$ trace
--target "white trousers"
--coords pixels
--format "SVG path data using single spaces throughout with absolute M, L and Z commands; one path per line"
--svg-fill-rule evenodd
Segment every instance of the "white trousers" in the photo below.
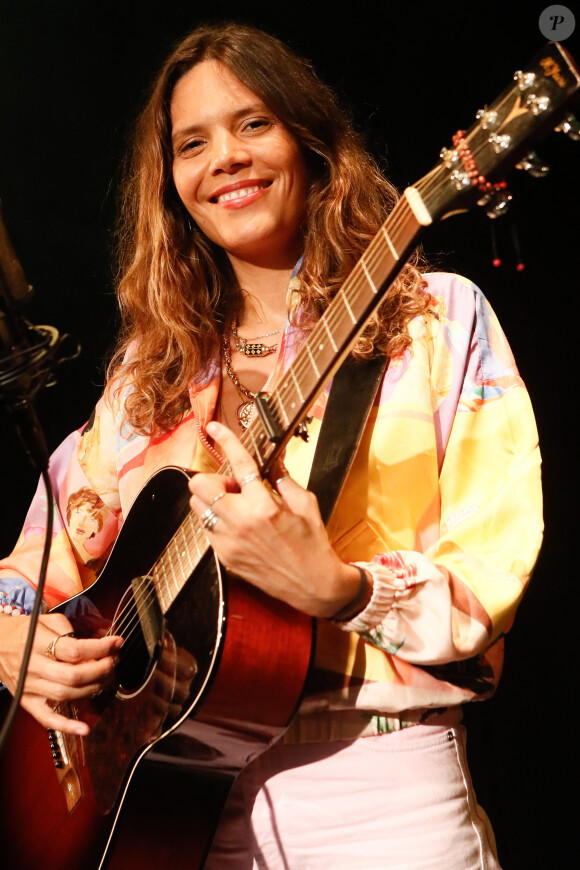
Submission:
M 500 870 L 493 835 L 487 817 L 476 802 L 465 758 L 465 732 L 462 725 L 419 725 L 380 736 L 323 744 L 275 745 L 246 768 L 235 783 L 204 870 L 410 870 Z

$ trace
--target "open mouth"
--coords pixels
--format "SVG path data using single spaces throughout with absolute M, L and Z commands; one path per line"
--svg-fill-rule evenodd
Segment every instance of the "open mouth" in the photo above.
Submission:
M 270 186 L 272 182 L 260 181 L 261 182 L 251 183 L 238 187 L 229 189 L 210 198 L 210 202 L 218 204 L 237 201 L 253 195 Z

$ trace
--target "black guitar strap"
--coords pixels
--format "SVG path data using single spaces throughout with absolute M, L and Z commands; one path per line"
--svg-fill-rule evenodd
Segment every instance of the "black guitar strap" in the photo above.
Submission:
M 380 356 L 367 361 L 358 361 L 349 356 L 341 366 L 334 377 L 328 399 L 319 435 L 307 488 L 317 496 L 323 523 L 328 523 L 353 460 L 383 374 L 387 366 L 387 357 Z

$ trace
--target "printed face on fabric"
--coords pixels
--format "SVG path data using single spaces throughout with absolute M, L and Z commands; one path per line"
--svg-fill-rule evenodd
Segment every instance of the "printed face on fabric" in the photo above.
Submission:
M 187 72 L 178 82 L 173 93 L 171 108 L 173 148 L 173 179 L 179 196 L 199 228 L 214 242 L 225 249 L 232 261 L 237 259 L 261 265 L 293 265 L 301 251 L 301 224 L 303 220 L 308 182 L 306 166 L 298 142 L 262 101 L 242 84 L 222 63 L 204 60 Z

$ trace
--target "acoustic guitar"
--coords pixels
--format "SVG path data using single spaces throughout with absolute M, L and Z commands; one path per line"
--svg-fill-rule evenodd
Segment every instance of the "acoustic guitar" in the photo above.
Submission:
M 131 510 L 104 569 L 91 588 L 56 609 L 66 614 L 80 638 L 108 632 L 125 636 L 114 685 L 94 698 L 64 704 L 64 713 L 90 722 L 90 736 L 81 738 L 43 729 L 24 711 L 19 712 L 0 761 L 1 859 L 6 870 L 119 870 L 167 867 L 202 868 L 222 805 L 238 772 L 283 732 L 299 704 L 313 649 L 313 620 L 238 579 L 218 564 L 196 517 L 189 510 L 188 474 L 179 468 L 165 468 L 145 485 Z M 304 420 L 312 403 L 335 372 L 428 226 L 454 212 L 467 210 L 474 201 L 500 213 L 507 199 L 503 176 L 514 164 L 530 165 L 529 144 L 555 127 L 578 134 L 578 123 L 566 113 L 579 94 L 580 74 L 564 48 L 550 42 L 525 71 L 517 71 L 510 86 L 488 107 L 481 109 L 471 130 L 458 132 L 434 169 L 404 193 L 339 292 L 304 343 L 293 364 L 272 393 L 257 400 L 258 415 L 240 439 L 266 476 L 289 440 L 304 431 Z

